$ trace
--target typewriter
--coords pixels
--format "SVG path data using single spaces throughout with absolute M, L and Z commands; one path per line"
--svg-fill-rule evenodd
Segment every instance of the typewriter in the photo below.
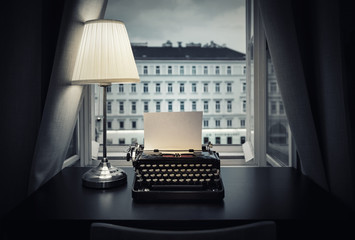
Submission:
M 132 159 L 133 166 L 135 171 L 134 180 L 132 188 L 132 196 L 134 200 L 139 201 L 182 200 L 215 201 L 224 199 L 224 189 L 220 171 L 220 161 L 218 153 L 211 150 L 212 145 L 208 144 L 197 151 L 190 149 L 186 151 L 161 151 L 157 149 L 145 151 L 143 147 L 138 145 L 132 146 L 128 149 L 127 160 Z

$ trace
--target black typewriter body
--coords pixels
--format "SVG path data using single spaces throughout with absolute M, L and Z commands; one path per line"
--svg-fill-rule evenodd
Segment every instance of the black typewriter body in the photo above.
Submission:
M 142 149 L 136 152 L 136 156 L 132 158 L 133 165 L 135 173 L 132 189 L 132 196 L 135 201 L 147 201 L 186 200 L 191 201 L 195 200 L 200 201 L 211 201 L 222 200 L 224 197 L 224 188 L 220 173 L 220 160 L 217 152 L 209 150 L 196 151 L 192 150 L 185 151 L 161 151 L 157 150 L 151 151 L 143 151 Z

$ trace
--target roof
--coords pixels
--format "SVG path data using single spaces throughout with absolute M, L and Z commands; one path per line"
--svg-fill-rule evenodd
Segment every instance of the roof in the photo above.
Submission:
M 231 49 L 226 47 L 203 47 L 199 46 L 175 47 L 158 47 L 138 46 L 132 45 L 133 54 L 136 60 L 245 60 L 245 54 Z

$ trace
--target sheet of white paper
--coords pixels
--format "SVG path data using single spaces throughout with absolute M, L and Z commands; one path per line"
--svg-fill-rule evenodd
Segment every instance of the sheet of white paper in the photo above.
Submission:
M 202 150 L 202 112 L 162 112 L 158 113 L 144 113 L 144 150 L 152 150 L 157 149 L 161 151 L 172 150 L 180 151 L 192 149 L 197 150 Z

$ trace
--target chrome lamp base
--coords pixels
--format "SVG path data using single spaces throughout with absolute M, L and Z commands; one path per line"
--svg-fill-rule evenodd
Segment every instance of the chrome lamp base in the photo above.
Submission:
M 106 161 L 101 161 L 99 165 L 98 166 L 91 169 L 84 174 L 83 174 L 82 178 L 82 182 L 83 186 L 90 188 L 101 189 L 106 189 L 110 188 L 117 187 L 126 183 L 127 181 L 127 176 L 125 172 L 121 169 L 113 166 L 108 162 Z

